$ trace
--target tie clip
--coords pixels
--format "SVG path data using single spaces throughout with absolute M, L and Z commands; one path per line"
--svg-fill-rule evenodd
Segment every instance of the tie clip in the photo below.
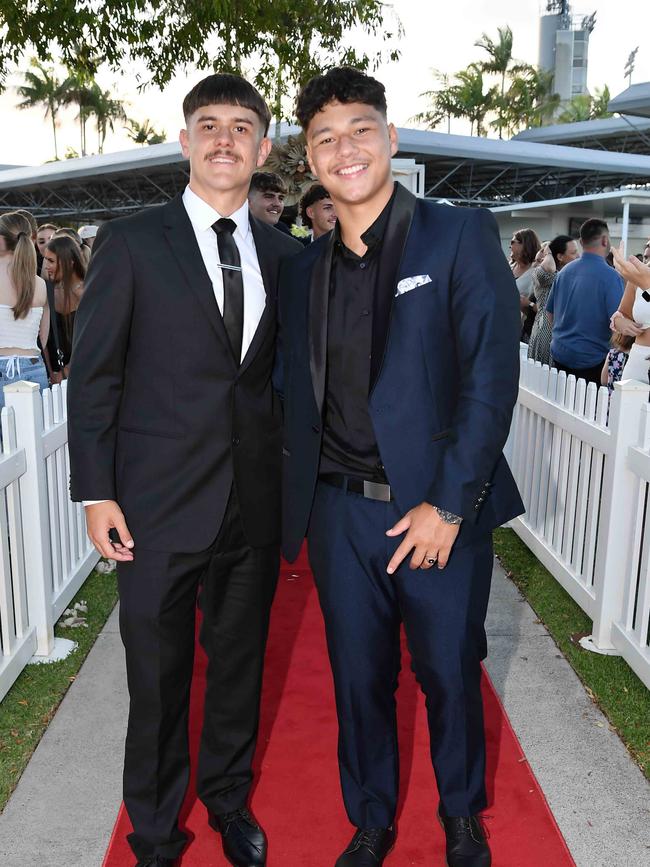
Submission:
M 239 266 L 220 263 L 217 263 L 219 268 L 235 271 L 242 272 L 242 267 Z

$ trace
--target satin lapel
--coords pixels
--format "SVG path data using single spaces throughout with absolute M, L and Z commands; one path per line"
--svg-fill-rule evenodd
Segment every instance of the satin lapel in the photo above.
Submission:
M 266 304 L 253 338 L 240 367 L 240 374 L 248 367 L 260 348 L 269 329 L 275 322 L 275 315 L 277 291 L 278 259 L 277 247 L 272 244 L 273 238 L 271 233 L 279 230 L 265 227 L 251 215 L 250 224 L 266 295 Z
M 164 228 L 166 239 L 177 262 L 181 269 L 190 288 L 194 293 L 205 313 L 208 320 L 214 328 L 218 336 L 230 351 L 230 346 L 221 314 L 215 297 L 212 283 L 206 270 L 193 228 L 182 201 L 182 197 L 178 195 L 165 207 Z
M 386 228 L 380 252 L 377 283 L 375 289 L 373 317 L 370 383 L 369 389 L 371 393 L 379 376 L 385 355 L 397 280 L 413 217 L 417 200 L 403 185 L 398 184 L 389 219 Z
M 322 413 L 324 400 L 327 358 L 327 335 L 331 269 L 334 244 L 334 232 L 331 231 L 329 240 L 320 256 L 313 265 L 310 283 L 308 316 L 309 322 L 309 338 L 310 368 L 315 399 L 320 413 Z

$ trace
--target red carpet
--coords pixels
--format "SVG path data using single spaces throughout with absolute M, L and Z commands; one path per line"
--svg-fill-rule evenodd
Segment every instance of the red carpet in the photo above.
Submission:
M 253 796 L 253 809 L 269 835 L 269 867 L 331 867 L 353 833 L 341 804 L 336 758 L 337 726 L 321 616 L 306 558 L 291 567 L 284 565 L 273 613 L 267 658 L 261 732 L 256 762 L 259 782 Z M 564 867 L 574 863 L 488 677 L 483 678 L 488 754 L 488 786 L 490 805 L 485 816 L 495 867 Z M 444 864 L 443 833 L 435 818 L 437 798 L 429 756 L 424 702 L 405 658 L 399 694 L 402 795 L 397 846 L 386 862 L 386 867 Z M 205 810 L 190 786 L 183 814 L 183 825 L 194 837 L 182 860 L 182 867 L 228 867 L 217 836 L 208 828 Z M 131 829 L 128 817 L 121 808 L 103 867 L 131 867 L 135 862 L 125 838 Z M 201 653 L 197 657 L 192 704 L 191 739 L 195 748 L 199 736 L 205 664 Z

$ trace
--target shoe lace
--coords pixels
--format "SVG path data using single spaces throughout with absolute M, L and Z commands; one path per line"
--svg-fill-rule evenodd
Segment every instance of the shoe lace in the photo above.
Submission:
M 357 845 L 360 846 L 374 847 L 381 839 L 386 830 L 381 828 L 377 828 L 373 829 L 365 829 L 360 831 L 357 840 Z
M 243 821 L 254 827 L 258 827 L 257 823 L 247 808 L 241 808 L 222 815 L 221 818 L 222 822 L 228 827 L 234 822 Z

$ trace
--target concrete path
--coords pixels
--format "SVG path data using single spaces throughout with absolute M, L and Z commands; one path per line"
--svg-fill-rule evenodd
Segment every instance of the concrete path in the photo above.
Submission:
M 522 596 L 496 564 L 487 628 L 490 644 L 488 670 L 523 747 L 579 867 L 638 867 L 650 863 L 650 786 L 600 712 L 589 699 L 580 682 Z M 120 802 L 122 752 L 127 707 L 123 655 L 114 612 L 53 720 L 0 820 L 0 866 L 5 867 L 100 867 Z

